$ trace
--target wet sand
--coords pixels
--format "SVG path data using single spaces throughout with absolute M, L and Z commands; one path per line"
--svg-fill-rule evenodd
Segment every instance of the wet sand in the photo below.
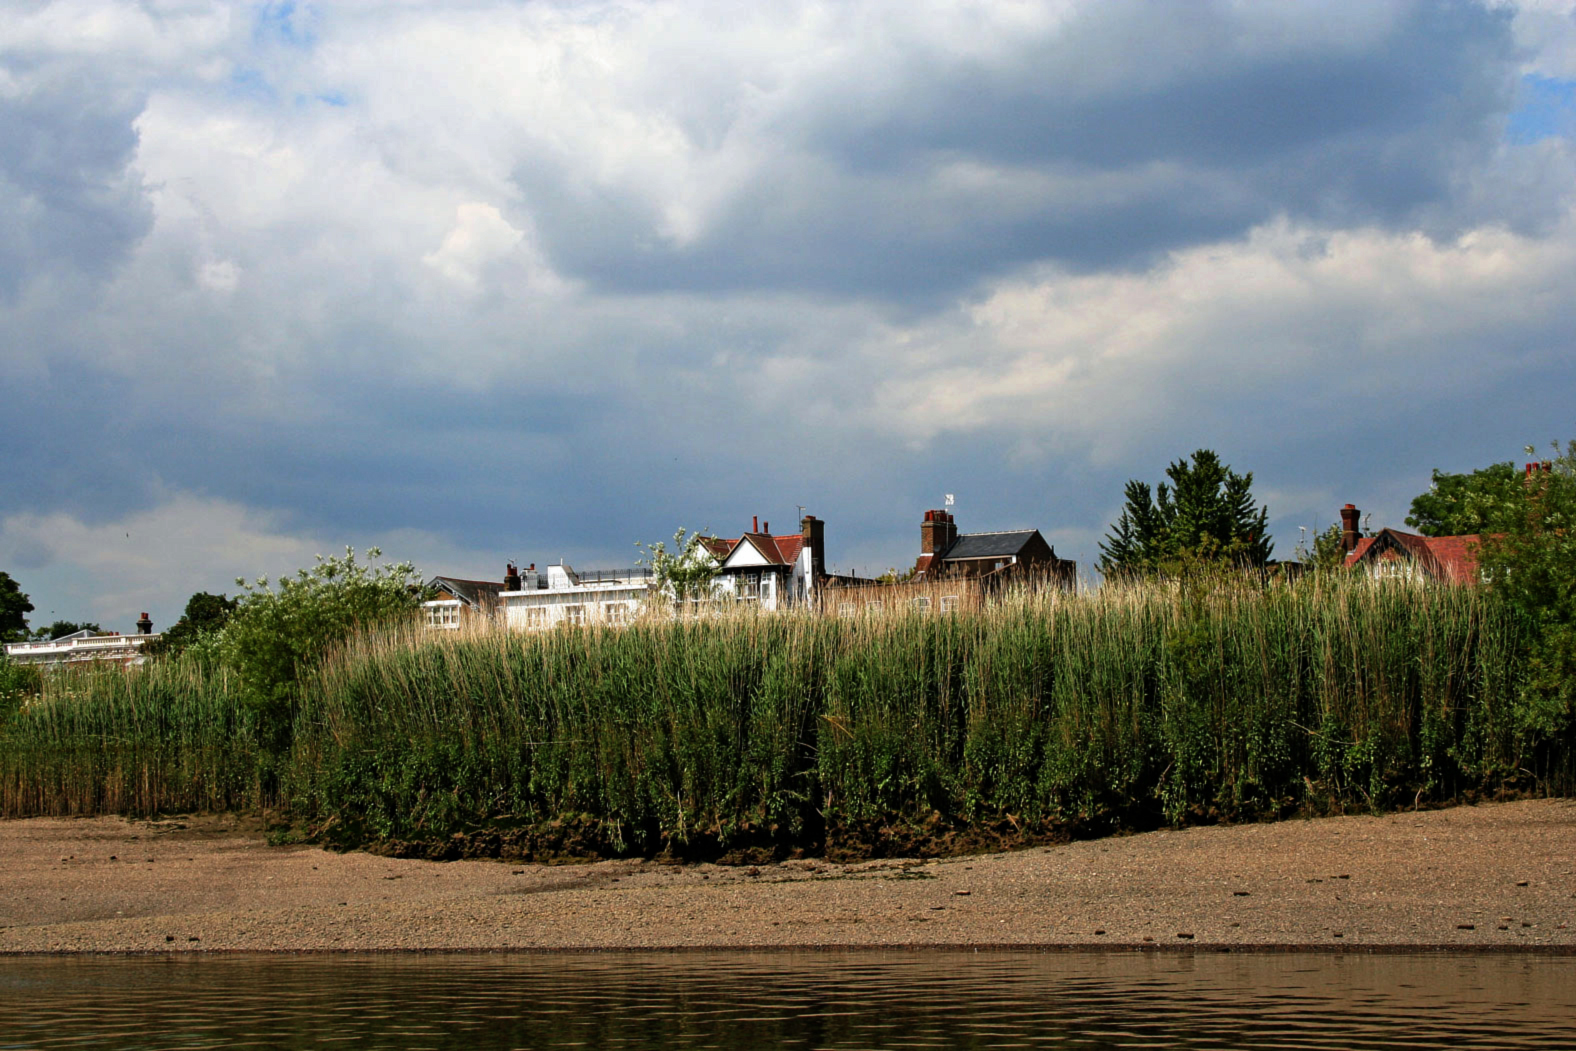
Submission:
M 943 861 L 885 860 L 843 865 L 811 860 L 744 868 L 625 860 L 549 866 L 492 861 L 428 862 L 269 844 L 261 833 L 219 816 L 150 823 L 105 819 L 0 821 L 0 953 L 39 952 L 740 949 L 865 947 L 1228 948 L 1397 951 L 1412 949 L 1576 951 L 1576 800 L 1536 800 L 1421 812 L 1168 831 Z

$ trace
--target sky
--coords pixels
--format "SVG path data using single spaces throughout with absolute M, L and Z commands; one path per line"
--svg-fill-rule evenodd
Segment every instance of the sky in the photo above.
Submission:
M 730 3 L 409 2 L 230 3 L 183 0 L 0 0 L 0 563 L 34 599 L 34 626 L 69 618 L 127 630 L 142 610 L 167 627 L 191 595 L 373 545 L 432 574 L 501 579 L 505 560 L 617 568 L 681 526 L 735 537 L 756 516 L 789 533 L 803 510 L 826 520 L 828 560 L 841 572 L 912 565 L 922 513 L 951 493 L 963 532 L 1035 527 L 1088 573 L 1130 478 L 1160 481 L 1169 462 L 1206 447 L 1253 478 L 1282 559 L 1348 501 L 1397 528 L 1434 468 L 1464 472 L 1576 434 L 1576 1 L 1001 0 Z

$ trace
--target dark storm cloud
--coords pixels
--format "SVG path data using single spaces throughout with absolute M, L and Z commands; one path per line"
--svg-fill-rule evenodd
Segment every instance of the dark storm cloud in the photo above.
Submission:
M 139 94 L 119 89 L 83 67 L 38 71 L 5 64 L 28 81 L 30 86 L 14 97 L 0 96 L 0 296 L 14 297 L 26 279 L 62 269 L 101 277 L 109 275 L 151 226 L 152 212 L 137 181 L 127 170 L 138 143 L 133 124 L 145 101 Z
M 947 293 L 1030 260 L 1056 260 L 1077 269 L 1144 264 L 1166 251 L 1236 235 L 1276 215 L 1339 224 L 1406 225 L 1428 209 L 1432 228 L 1443 234 L 1495 216 L 1451 203 L 1465 176 L 1492 160 L 1517 89 L 1517 68 L 1508 12 L 1465 3 L 1390 5 L 1398 14 L 1377 28 L 1287 43 L 1296 20 L 1278 24 L 1271 8 L 1247 26 L 1224 5 L 1167 6 L 1112 2 L 1085 7 L 1069 22 L 982 60 L 953 58 L 943 42 L 926 41 L 900 61 L 829 72 L 798 105 L 754 132 L 781 146 L 780 156 L 738 192 L 699 238 L 678 245 L 661 235 L 659 209 L 640 195 L 588 189 L 576 171 L 539 155 L 522 162 L 514 174 L 557 266 L 611 290 L 790 288 L 909 299 Z M 960 166 L 993 172 L 995 184 L 949 178 Z M 1361 9 L 1330 5 L 1326 18 L 1337 25 Z

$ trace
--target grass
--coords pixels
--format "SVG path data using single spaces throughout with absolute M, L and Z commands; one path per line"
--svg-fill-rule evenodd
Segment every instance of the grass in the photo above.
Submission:
M 712 853 L 741 848 L 876 851 L 902 848 L 924 838 L 991 828 L 1025 836 L 1191 821 L 1242 820 L 1351 807 L 1381 810 L 1505 785 L 1565 792 L 1573 783 L 1569 743 L 1537 738 L 1522 726 L 1517 697 L 1529 629 L 1485 591 L 1327 580 L 1270 588 L 1109 587 L 1091 595 L 1023 594 L 948 615 L 905 608 L 851 618 L 749 614 L 638 623 L 628 629 L 566 628 L 545 633 L 388 631 L 356 637 L 304 680 L 288 736 L 266 733 L 224 673 L 180 663 L 57 677 L 0 732 L 0 811 L 7 815 L 280 808 L 349 842 L 438 839 L 483 828 L 574 851 Z

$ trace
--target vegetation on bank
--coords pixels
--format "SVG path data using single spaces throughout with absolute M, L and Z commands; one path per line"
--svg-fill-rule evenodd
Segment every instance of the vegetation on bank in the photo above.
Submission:
M 253 686 L 228 668 L 191 659 L 157 663 L 136 674 L 96 672 L 58 676 L 9 723 L 0 742 L 0 811 L 13 815 L 274 807 L 342 842 L 428 841 L 486 828 L 513 851 L 663 852 L 695 856 L 738 850 L 859 852 L 917 848 L 954 829 L 994 828 L 1009 839 L 1197 820 L 1248 819 L 1338 808 L 1382 809 L 1510 786 L 1563 793 L 1573 786 L 1571 727 L 1526 704 L 1521 686 L 1533 622 L 1489 590 L 1378 584 L 1332 576 L 1261 590 L 1223 577 L 1105 589 L 1092 595 L 1018 594 L 984 610 L 946 615 L 911 610 L 847 620 L 811 615 L 747 615 L 640 623 L 628 629 L 567 628 L 546 633 L 422 633 L 408 628 L 357 636 L 304 674 L 282 730 L 277 707 L 246 702 Z

